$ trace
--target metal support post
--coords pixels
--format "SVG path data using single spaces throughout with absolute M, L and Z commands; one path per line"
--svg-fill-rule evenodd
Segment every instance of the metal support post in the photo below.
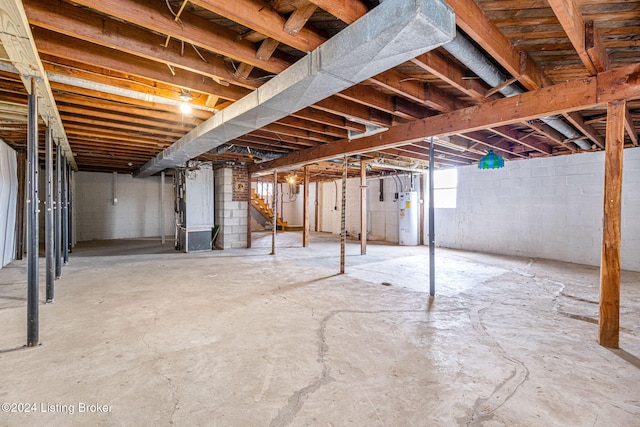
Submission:
M 165 172 L 163 171 L 161 172 L 160 187 L 160 224 L 161 244 L 164 245 L 165 243 L 165 231 L 164 227 L 165 223 L 164 207 L 164 198 L 165 176 Z
M 38 239 L 39 235 L 38 224 L 38 121 L 36 87 L 36 81 L 32 77 L 31 84 L 31 89 L 28 99 L 27 154 L 28 158 L 28 183 L 27 204 L 28 210 L 27 233 L 28 238 L 27 253 L 28 262 L 27 293 L 27 347 L 37 346 L 39 342 L 39 326 L 38 307 L 39 291 L 38 254 L 39 246 Z
M 72 253 L 74 242 L 73 215 L 73 198 L 74 196 L 73 185 L 75 177 L 74 176 L 74 171 L 69 164 L 67 169 L 68 177 L 67 183 L 68 187 L 68 245 L 68 254 Z
M 431 136 L 429 154 L 429 211 L 428 215 L 429 219 L 429 270 L 430 292 L 430 296 L 435 296 L 435 238 L 434 234 L 435 226 L 434 221 L 435 217 L 434 210 L 434 145 L 433 138 Z
M 361 200 L 360 212 L 361 216 L 360 225 L 361 223 L 361 233 L 360 237 L 361 249 L 361 255 L 366 255 L 367 235 L 367 231 L 368 227 L 367 222 L 367 188 L 366 165 L 366 160 L 361 160 L 360 168 L 361 170 L 361 180 L 360 184 Z
M 62 249 L 63 259 L 64 265 L 67 265 L 69 261 L 68 249 L 69 235 L 68 224 L 69 226 L 68 203 L 68 165 L 65 158 L 63 162 L 62 175 L 62 243 Z
M 46 303 L 53 302 L 54 294 L 55 267 L 54 250 L 55 243 L 54 236 L 54 219 L 53 186 L 53 150 L 52 131 L 50 126 L 45 129 L 45 157 L 46 179 L 46 196 L 45 205 L 46 209 L 45 214 L 45 243 L 46 265 Z
M 61 197 L 62 191 L 62 180 L 61 176 L 62 172 L 62 163 L 63 159 L 62 154 L 62 147 L 58 144 L 56 151 L 56 174 L 55 217 L 55 277 L 60 279 L 62 271 L 61 249 L 62 245 L 61 239 L 62 225 L 62 201 Z

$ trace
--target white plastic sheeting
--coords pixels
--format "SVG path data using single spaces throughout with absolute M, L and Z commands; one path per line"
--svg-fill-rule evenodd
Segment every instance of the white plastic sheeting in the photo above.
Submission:
M 0 269 L 12 261 L 15 251 L 15 236 L 16 214 L 17 192 L 18 183 L 17 178 L 17 159 L 16 152 L 2 141 L 0 141 L 0 258 L 1 262 Z

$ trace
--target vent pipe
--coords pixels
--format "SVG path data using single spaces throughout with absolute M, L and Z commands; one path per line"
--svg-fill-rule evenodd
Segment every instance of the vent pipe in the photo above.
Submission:
M 464 35 L 457 33 L 454 39 L 442 47 L 462 63 L 484 81 L 492 87 L 500 86 L 508 80 L 506 76 L 492 63 L 486 58 L 484 54 L 471 43 Z M 592 144 L 564 121 L 554 116 L 540 117 L 539 119 L 569 138 L 573 140 L 581 148 L 586 150 L 591 149 Z M 510 85 L 503 88 L 498 91 L 506 97 L 512 97 L 523 93 L 523 91 L 516 86 Z
M 134 176 L 146 177 L 165 169 L 180 166 L 190 159 L 243 135 L 263 127 L 384 71 L 389 69 L 452 40 L 455 34 L 455 17 L 450 7 L 443 0 L 396 0 L 383 2 L 361 18 L 256 90 L 210 118 L 152 159 L 135 172 Z

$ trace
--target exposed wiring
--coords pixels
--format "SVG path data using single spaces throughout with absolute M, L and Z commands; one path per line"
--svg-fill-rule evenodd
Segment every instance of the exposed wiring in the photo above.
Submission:
M 229 61 L 233 69 L 233 73 L 237 78 L 248 81 L 260 81 L 270 79 L 276 76 L 276 74 L 270 74 L 265 76 L 253 78 L 245 77 L 240 74 L 237 67 L 233 61 Z
M 208 63 L 208 62 L 204 57 L 199 51 L 195 45 L 193 44 L 191 44 L 192 47 L 197 54 L 203 62 Z
M 401 187 L 401 183 L 397 175 L 397 171 L 394 175 L 392 175 L 395 185 L 396 189 L 394 197 L 394 202 L 397 201 L 399 193 L 399 189 L 398 185 L 400 184 Z
M 174 17 L 175 18 L 179 17 L 178 16 L 173 10 L 169 1 L 170 0 L 165 0 L 165 2 L 170 12 Z
M 82 72 L 94 75 L 103 77 L 105 75 L 95 72 L 76 67 L 61 64 L 53 61 L 48 61 L 42 58 L 42 62 L 49 64 L 63 67 Z M 109 78 L 111 79 L 118 80 L 130 83 L 133 80 L 122 77 L 116 77 L 110 75 Z M 147 87 L 157 89 L 157 86 L 137 81 L 133 81 L 138 85 L 146 86 Z M 180 93 L 180 90 L 175 90 L 176 93 Z
M 335 191 L 335 195 L 334 210 L 337 211 L 338 209 L 338 189 L 337 180 L 334 180 Z

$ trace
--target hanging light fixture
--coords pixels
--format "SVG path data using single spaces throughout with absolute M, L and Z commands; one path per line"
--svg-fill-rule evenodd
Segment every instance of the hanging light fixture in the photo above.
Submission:
M 184 102 L 180 105 L 180 109 L 183 114 L 190 114 L 192 110 L 192 106 L 188 103 L 193 99 L 193 95 L 188 91 L 182 90 L 180 96 L 180 100 Z
M 500 156 L 494 153 L 492 149 L 488 149 L 487 154 L 480 159 L 478 165 L 478 169 L 496 169 L 504 167 L 504 159 Z

